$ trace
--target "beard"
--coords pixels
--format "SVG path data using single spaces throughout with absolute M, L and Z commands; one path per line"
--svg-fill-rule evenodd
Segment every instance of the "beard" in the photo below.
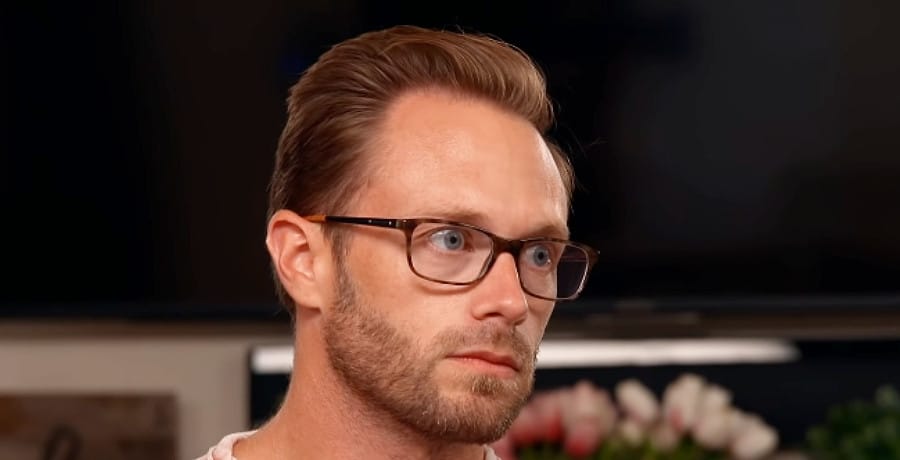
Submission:
M 330 363 L 338 376 L 349 389 L 378 412 L 385 414 L 426 438 L 445 442 L 488 443 L 500 438 L 510 426 L 532 392 L 536 351 L 512 328 L 485 327 L 474 330 L 448 330 L 441 333 L 427 347 L 420 344 L 396 328 L 374 309 L 362 304 L 358 288 L 344 268 L 338 267 L 338 302 L 323 324 L 324 339 Z M 454 373 L 446 384 L 454 389 L 453 394 L 443 391 L 436 375 L 436 367 L 448 354 L 472 345 L 508 351 L 522 366 L 515 377 L 507 379 L 485 374 Z

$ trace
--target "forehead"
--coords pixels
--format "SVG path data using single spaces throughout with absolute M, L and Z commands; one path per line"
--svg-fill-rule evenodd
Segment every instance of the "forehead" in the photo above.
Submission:
M 483 226 L 497 233 L 513 236 L 534 232 L 539 228 L 557 228 L 556 235 L 565 233 L 568 203 L 560 173 L 543 138 L 527 120 L 483 100 L 431 90 L 407 93 L 391 103 L 377 131 L 374 150 L 372 175 L 360 198 L 360 212 L 399 217 L 429 216 L 451 218 L 463 216 L 467 222 Z

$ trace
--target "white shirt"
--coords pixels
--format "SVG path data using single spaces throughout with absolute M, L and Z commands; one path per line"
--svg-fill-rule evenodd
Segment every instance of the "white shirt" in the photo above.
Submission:
M 255 431 L 242 432 L 230 434 L 226 436 L 216 445 L 210 448 L 206 454 L 195 460 L 237 460 L 232 454 L 234 445 L 239 441 L 252 435 Z M 484 460 L 501 460 L 488 445 L 484 445 L 485 453 Z

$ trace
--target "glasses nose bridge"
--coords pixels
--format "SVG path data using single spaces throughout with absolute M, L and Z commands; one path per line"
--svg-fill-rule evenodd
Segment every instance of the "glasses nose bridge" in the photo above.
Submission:
M 524 245 L 524 241 L 520 240 L 511 240 L 492 234 L 485 232 L 485 234 L 489 236 L 492 242 L 492 253 L 483 271 L 483 275 L 486 275 L 493 267 L 498 257 L 504 253 L 509 253 L 513 257 L 517 272 L 519 268 L 519 255 Z

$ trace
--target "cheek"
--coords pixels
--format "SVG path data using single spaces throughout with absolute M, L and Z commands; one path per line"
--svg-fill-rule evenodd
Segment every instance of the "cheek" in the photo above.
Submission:
M 380 306 L 398 304 L 414 287 L 416 277 L 409 268 L 406 256 L 405 245 L 402 240 L 396 241 L 394 239 L 374 238 L 367 235 L 357 235 L 353 240 L 349 255 L 346 259 L 347 264 L 346 269 L 362 292 L 364 301 Z
M 527 328 L 526 332 L 530 338 L 534 339 L 536 344 L 540 343 L 554 308 L 552 304 L 541 304 L 530 307 L 529 319 L 522 325 Z
M 366 251 L 359 250 L 349 258 L 349 273 L 359 288 L 362 301 L 383 313 L 387 317 L 391 319 L 392 324 L 401 325 L 414 331 L 433 332 L 439 330 L 441 326 L 458 324 L 465 310 L 464 287 L 435 283 L 421 278 L 412 271 L 407 260 L 405 244 L 383 244 L 376 248 L 374 243 L 359 241 L 369 245 Z M 435 331 L 426 331 L 429 327 Z
M 460 329 L 465 323 L 463 317 L 457 313 L 464 310 L 462 306 L 442 299 L 436 299 L 432 296 L 419 294 L 407 293 L 394 308 L 396 323 L 403 327 L 406 335 L 413 338 L 420 346 L 428 346 L 433 345 L 436 338 L 444 332 L 449 330 Z

